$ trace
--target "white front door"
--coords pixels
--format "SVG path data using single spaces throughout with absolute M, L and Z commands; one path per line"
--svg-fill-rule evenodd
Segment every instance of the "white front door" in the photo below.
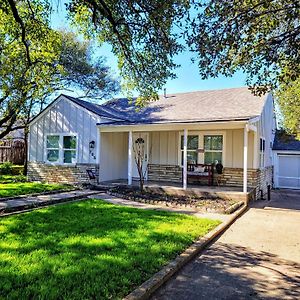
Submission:
M 278 186 L 279 188 L 283 188 L 300 189 L 300 155 L 278 155 L 278 171 L 277 178 Z
M 133 149 L 132 153 L 133 157 L 132 159 L 133 169 L 132 177 L 135 179 L 138 179 L 139 177 L 136 160 L 138 155 L 136 152 L 137 152 L 137 147 L 136 145 L 138 141 L 138 139 L 142 139 L 144 141 L 143 145 L 143 173 L 145 174 L 145 178 L 147 181 L 147 168 L 149 155 L 148 142 L 149 134 L 147 133 L 133 133 L 133 139 L 132 143 Z

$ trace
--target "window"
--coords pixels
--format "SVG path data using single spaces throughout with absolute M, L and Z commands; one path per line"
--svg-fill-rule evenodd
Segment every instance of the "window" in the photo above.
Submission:
M 47 138 L 46 146 L 47 150 L 47 161 L 52 163 L 60 161 L 59 160 L 59 139 L 60 139 L 59 135 L 48 135 Z
M 76 161 L 76 137 L 74 136 L 63 136 L 63 162 L 66 163 L 75 163 Z
M 265 154 L 265 140 L 264 138 L 260 138 L 260 168 L 263 168 L 265 163 L 264 161 L 265 159 L 264 160 Z
M 204 163 L 206 164 L 210 164 L 215 163 L 217 162 L 222 163 L 223 143 L 223 136 L 221 135 L 204 135 Z
M 47 135 L 46 144 L 46 158 L 47 162 L 53 163 L 57 163 L 70 164 L 76 163 L 76 156 L 77 140 L 76 136 L 72 135 L 64 134 L 59 134 L 55 135 Z
M 198 162 L 198 152 L 199 140 L 199 136 L 197 135 L 188 135 L 187 140 L 187 161 L 188 163 L 197 164 Z M 181 165 L 183 165 L 183 154 L 184 138 L 185 137 L 181 136 Z

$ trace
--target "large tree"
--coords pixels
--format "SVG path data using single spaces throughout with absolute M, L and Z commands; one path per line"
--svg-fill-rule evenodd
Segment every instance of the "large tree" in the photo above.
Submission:
M 300 78 L 292 83 L 285 84 L 281 85 L 280 89 L 276 93 L 277 102 L 282 113 L 282 118 L 283 116 L 282 123 L 283 127 L 287 129 L 288 132 L 296 135 L 299 140 L 300 138 Z
M 152 0 L 66 0 L 70 20 L 77 25 L 86 36 L 98 38 L 98 42 L 108 42 L 112 47 L 113 51 L 119 60 L 119 66 L 127 89 L 136 89 L 145 98 L 154 98 L 157 91 L 165 84 L 167 79 L 175 76 L 174 71 L 175 66 L 174 57 L 186 47 L 195 53 L 195 60 L 199 65 L 199 71 L 202 78 L 215 77 L 221 74 L 230 76 L 239 69 L 247 74 L 247 84 L 262 92 L 272 89 L 276 89 L 279 85 L 296 80 L 299 76 L 299 40 L 300 36 L 299 11 L 299 1 L 295 0 L 198 0 Z M 26 42 L 27 27 L 22 26 L 18 14 L 13 13 L 15 20 L 19 25 L 19 33 L 22 37 L 23 47 L 29 58 L 31 46 Z M 8 3 L 11 10 L 15 12 L 14 5 L 16 1 L 12 0 L 0 0 L 0 3 Z M 25 3 L 29 1 L 18 1 Z
M 281 84 L 293 81 L 300 75 L 300 3 L 296 0 L 217 0 L 219 1 L 211 0 L 207 1 L 200 1 L 194 6 L 198 12 L 192 21 L 187 34 L 188 44 L 197 55 L 200 73 L 203 78 L 215 77 L 221 74 L 228 76 L 233 75 L 238 69 L 247 74 L 247 84 L 262 92 L 277 88 Z
M 0 9 L 0 86 L 0 138 L 4 137 L 11 131 L 20 127 L 26 126 L 33 113 L 37 112 L 49 100 L 49 96 L 55 91 L 70 88 L 82 91 L 82 97 L 107 98 L 119 91 L 119 83 L 110 75 L 110 69 L 106 66 L 102 57 L 94 57 L 91 44 L 85 41 L 79 40 L 74 33 L 53 30 L 49 26 L 46 12 L 47 7 L 41 5 L 37 2 L 28 2 L 20 1 L 17 5 L 19 15 L 26 30 L 26 48 L 22 38 L 19 34 L 20 26 L 15 20 L 14 14 L 8 9 Z

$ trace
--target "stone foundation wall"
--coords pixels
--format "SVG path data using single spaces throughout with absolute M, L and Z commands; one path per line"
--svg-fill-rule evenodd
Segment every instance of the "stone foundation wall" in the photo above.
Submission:
M 182 168 L 177 165 L 168 165 L 148 164 L 148 180 L 182 183 Z M 248 169 L 248 187 L 255 188 L 255 198 L 258 199 L 261 197 L 261 189 L 265 198 L 266 197 L 268 185 L 273 185 L 272 181 L 273 175 L 273 167 L 268 167 L 261 170 L 259 169 Z M 214 185 L 227 186 L 243 186 L 243 168 L 227 168 L 225 167 L 222 174 L 214 173 Z M 207 184 L 207 180 L 203 179 L 200 183 L 205 185 Z
M 167 181 L 179 183 L 182 182 L 182 170 L 180 166 L 176 165 L 167 165 L 149 164 L 148 167 L 148 180 L 163 181 Z
M 214 182 L 215 186 L 219 181 L 219 185 L 224 186 L 243 186 L 243 169 L 241 168 L 227 168 L 225 167 L 222 174 L 220 174 L 214 173 Z M 248 169 L 247 173 L 248 177 L 248 183 L 249 187 L 256 187 L 257 180 L 259 172 L 259 170 L 257 169 Z
M 52 165 L 47 164 L 43 163 L 39 163 L 29 162 L 28 165 L 28 181 L 39 181 L 51 183 L 61 183 L 76 184 L 89 183 L 89 179 L 86 172 L 87 169 L 92 169 L 95 173 L 97 177 L 99 173 L 99 166 L 95 164 L 77 164 L 74 166 Z

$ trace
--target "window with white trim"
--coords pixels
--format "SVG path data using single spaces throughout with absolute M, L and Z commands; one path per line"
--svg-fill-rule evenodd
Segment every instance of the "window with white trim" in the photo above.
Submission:
M 264 138 L 260 138 L 260 168 L 263 168 L 265 164 L 265 140 Z
M 72 164 L 76 163 L 77 153 L 77 138 L 75 135 L 65 134 L 49 134 L 46 138 L 46 161 L 50 163 L 67 164 Z
M 197 135 L 188 135 L 187 140 L 187 162 L 190 164 L 197 164 L 198 162 L 198 154 L 199 140 L 199 136 Z M 180 150 L 181 156 L 181 165 L 183 165 L 183 159 L 184 141 L 184 136 L 181 136 L 181 152 Z
M 216 164 L 217 162 L 222 163 L 223 149 L 223 136 L 221 135 L 204 135 L 204 163 L 207 164 L 211 164 L 215 163 Z

